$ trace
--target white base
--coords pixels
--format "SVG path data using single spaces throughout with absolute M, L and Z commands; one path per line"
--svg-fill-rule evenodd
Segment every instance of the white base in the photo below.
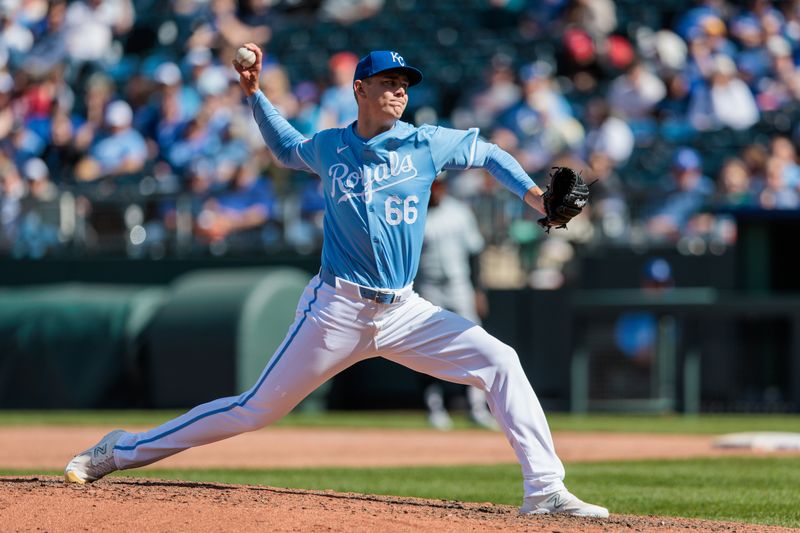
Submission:
M 748 449 L 763 451 L 796 450 L 800 451 L 800 433 L 774 432 L 745 432 L 724 435 L 715 439 L 712 445 L 716 448 L 725 448 Z

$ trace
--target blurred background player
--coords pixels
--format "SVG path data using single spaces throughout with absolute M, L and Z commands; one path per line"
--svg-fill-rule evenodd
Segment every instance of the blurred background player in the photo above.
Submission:
M 418 274 L 414 284 L 422 297 L 443 308 L 454 312 L 477 324 L 488 311 L 486 296 L 480 287 L 479 256 L 484 247 L 484 241 L 473 213 L 467 205 L 448 194 L 445 174 L 440 174 L 431 186 L 428 215 Z M 431 425 L 440 430 L 452 429 L 453 423 L 446 406 L 445 391 L 465 389 L 459 385 L 447 385 L 422 374 L 425 404 L 428 410 L 428 419 Z M 497 423 L 487 407 L 485 393 L 474 387 L 466 386 L 466 395 L 470 420 L 481 427 L 498 430 Z

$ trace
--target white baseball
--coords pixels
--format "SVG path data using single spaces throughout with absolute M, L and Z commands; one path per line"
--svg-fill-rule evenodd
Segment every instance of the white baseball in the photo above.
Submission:
M 245 68 L 248 68 L 255 64 L 256 58 L 256 54 L 251 50 L 245 47 L 241 47 L 237 50 L 235 58 L 238 64 Z

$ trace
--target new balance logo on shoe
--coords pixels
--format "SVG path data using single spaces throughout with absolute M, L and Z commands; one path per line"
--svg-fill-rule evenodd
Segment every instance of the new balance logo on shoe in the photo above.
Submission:
M 551 499 L 552 504 L 554 509 L 558 509 L 565 505 L 566 501 L 559 493 L 556 493 Z
M 107 449 L 107 444 L 102 445 L 104 446 L 99 446 L 95 447 L 93 452 L 94 456 L 99 456 L 97 455 L 105 454 Z

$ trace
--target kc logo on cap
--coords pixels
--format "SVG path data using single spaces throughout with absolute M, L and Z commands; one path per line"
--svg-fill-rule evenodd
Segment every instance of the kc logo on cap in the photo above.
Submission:
M 403 57 L 396 51 L 373 51 L 360 59 L 356 68 L 354 76 L 354 80 L 363 80 L 384 71 L 393 70 L 400 72 L 408 77 L 409 86 L 416 85 L 422 81 L 422 74 L 420 70 L 408 65 Z

